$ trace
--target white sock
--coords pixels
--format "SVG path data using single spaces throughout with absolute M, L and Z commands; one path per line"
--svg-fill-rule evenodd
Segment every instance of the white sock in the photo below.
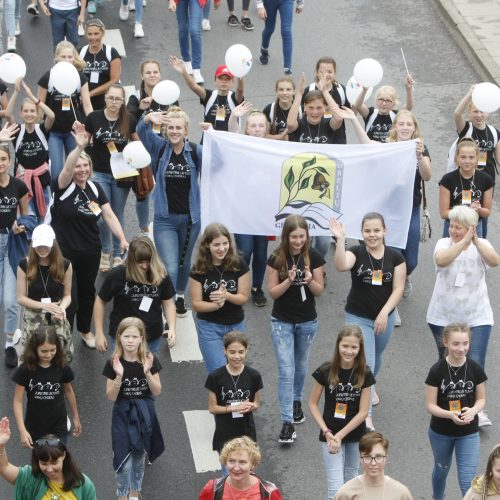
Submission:
M 176 295 L 176 299 L 179 298 L 185 299 L 184 298 L 184 293 L 177 293 Z
M 15 345 L 13 341 L 13 333 L 6 333 L 6 339 L 5 348 L 12 347 Z

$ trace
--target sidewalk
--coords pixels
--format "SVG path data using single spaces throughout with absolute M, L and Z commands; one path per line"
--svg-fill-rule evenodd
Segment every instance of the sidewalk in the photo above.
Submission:
M 485 70 L 496 84 L 500 86 L 500 0 L 438 0 L 442 7 L 476 56 Z

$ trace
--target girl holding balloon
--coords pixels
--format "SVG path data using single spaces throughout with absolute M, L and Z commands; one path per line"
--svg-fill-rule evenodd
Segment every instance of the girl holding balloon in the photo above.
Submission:
M 40 78 L 38 82 L 38 105 L 42 102 L 48 106 L 54 113 L 55 117 L 48 143 L 49 149 L 51 177 L 51 187 L 54 191 L 57 186 L 57 179 L 64 166 L 64 154 L 68 155 L 75 148 L 76 144 L 71 132 L 75 121 L 84 122 L 84 116 L 92 112 L 92 105 L 90 99 L 88 81 L 82 72 L 85 67 L 85 63 L 76 50 L 73 44 L 67 41 L 60 41 L 55 50 L 55 62 L 69 62 L 75 67 L 78 73 L 75 86 L 69 89 L 68 82 L 72 79 L 67 71 L 63 72 L 56 70 L 57 64 Z

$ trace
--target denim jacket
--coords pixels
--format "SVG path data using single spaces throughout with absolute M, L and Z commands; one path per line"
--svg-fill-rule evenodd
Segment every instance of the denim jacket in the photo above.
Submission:
M 172 151 L 172 148 L 168 139 L 157 135 L 152 129 L 151 124 L 144 124 L 144 116 L 139 122 L 136 129 L 141 141 L 152 157 L 152 164 L 154 171 L 156 186 L 153 193 L 154 201 L 154 211 L 155 217 L 169 218 L 165 175 Z M 183 153 L 185 159 L 191 167 L 191 182 L 189 196 L 190 214 L 192 222 L 196 223 L 200 221 L 200 195 L 199 178 L 201 170 L 201 147 L 197 144 L 198 160 L 198 165 L 196 165 L 191 155 L 191 146 L 186 138 Z M 164 148 L 161 158 L 158 158 L 162 150 Z

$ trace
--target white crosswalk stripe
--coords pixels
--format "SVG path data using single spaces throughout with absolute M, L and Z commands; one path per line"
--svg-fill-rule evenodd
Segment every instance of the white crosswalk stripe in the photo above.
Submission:
M 198 345 L 198 340 L 193 316 L 190 310 L 186 318 L 177 318 L 176 322 L 177 336 L 176 344 L 170 351 L 172 362 L 199 361 L 204 361 Z
M 121 35 L 120 29 L 107 29 L 104 36 L 103 43 L 110 46 L 115 48 L 117 50 L 121 57 L 126 57 L 126 52 L 122 36 Z

